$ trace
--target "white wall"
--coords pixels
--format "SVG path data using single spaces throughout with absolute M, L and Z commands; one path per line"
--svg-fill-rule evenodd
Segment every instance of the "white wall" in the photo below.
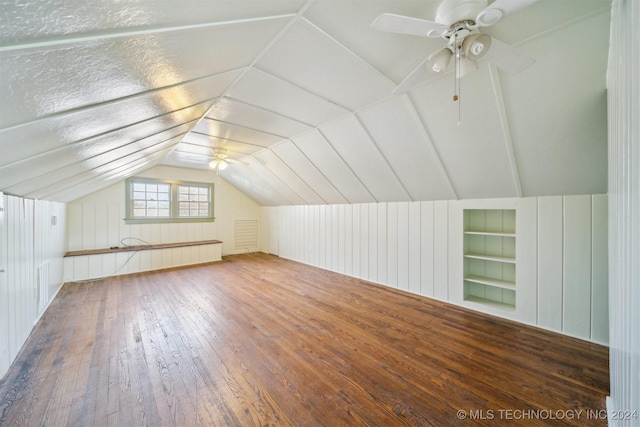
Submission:
M 138 175 L 144 177 L 214 183 L 214 204 L 216 222 L 156 224 L 140 224 L 126 225 L 123 219 L 125 215 L 125 182 L 123 181 L 97 192 L 69 203 L 68 230 L 68 246 L 70 251 L 105 248 L 122 245 L 121 240 L 126 238 L 125 243 L 130 245 L 141 244 L 132 238 L 137 238 L 152 244 L 182 242 L 204 240 L 222 240 L 222 255 L 243 252 L 234 248 L 234 225 L 236 220 L 259 220 L 259 206 L 224 180 L 219 178 L 211 171 L 162 166 L 158 166 Z
M 611 38 L 608 73 L 609 175 L 609 243 L 610 259 L 609 268 L 610 298 L 610 398 L 606 401 L 610 414 L 621 415 L 608 419 L 612 426 L 640 426 L 640 82 L 638 78 L 640 74 L 640 2 L 614 0 L 612 6 Z
M 39 318 L 62 285 L 63 269 L 63 256 L 65 252 L 65 239 L 66 209 L 65 204 L 0 195 L 0 199 L 3 208 L 0 212 L 0 378 L 5 374 Z M 37 269 L 42 266 L 47 266 L 40 271 L 47 272 L 46 276 L 39 277 Z
M 409 202 L 338 205 L 262 207 L 262 251 L 271 253 L 277 233 L 279 256 L 448 302 L 603 344 L 608 343 L 607 260 L 606 242 L 607 200 L 605 195 L 587 195 L 512 199 Z M 491 209 L 516 209 L 516 310 L 504 310 L 464 300 L 462 291 L 463 285 L 463 209 Z M 270 230 L 265 230 L 267 224 L 277 223 L 277 230 Z

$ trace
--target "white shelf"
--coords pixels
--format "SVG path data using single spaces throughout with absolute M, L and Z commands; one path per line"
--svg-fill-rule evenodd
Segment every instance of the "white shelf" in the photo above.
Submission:
M 515 245 L 516 241 L 515 222 L 516 209 L 464 209 L 464 265 L 465 271 L 463 283 L 464 300 L 470 303 L 498 309 L 514 311 L 515 307 L 516 284 L 515 279 L 516 258 Z M 495 277 L 509 278 L 507 280 L 493 278 Z
M 479 303 L 486 306 L 490 306 L 495 308 L 512 311 L 515 310 L 515 306 L 513 305 L 500 302 L 479 297 L 469 295 L 464 300 L 468 302 Z
M 494 255 L 480 254 L 470 253 L 468 254 L 464 254 L 464 258 L 469 258 L 483 260 L 488 261 L 501 262 L 515 264 L 517 260 L 513 257 L 510 257 Z
M 479 235 L 486 236 L 507 237 L 514 237 L 515 239 L 516 235 L 515 232 L 495 232 L 473 231 L 465 231 L 464 234 L 469 235 Z
M 507 281 L 496 279 L 479 276 L 473 275 L 469 275 L 463 278 L 467 281 L 481 284 L 506 289 L 510 289 L 515 290 L 515 283 Z

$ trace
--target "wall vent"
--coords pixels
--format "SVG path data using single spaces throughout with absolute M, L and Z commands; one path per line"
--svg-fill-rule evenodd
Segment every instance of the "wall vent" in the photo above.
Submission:
M 234 248 L 236 251 L 255 252 L 259 250 L 259 227 L 258 220 L 235 220 L 235 244 Z

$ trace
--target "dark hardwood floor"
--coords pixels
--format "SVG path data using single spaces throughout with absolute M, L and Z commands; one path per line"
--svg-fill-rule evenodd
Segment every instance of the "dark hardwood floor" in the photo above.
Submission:
M 269 255 L 253 254 L 226 257 L 222 262 L 194 267 L 117 277 L 89 283 L 65 285 L 42 318 L 0 386 L 0 424 L 4 426 L 204 426 L 293 425 L 297 426 L 414 425 L 606 425 L 604 410 L 609 387 L 607 348 L 369 283 Z

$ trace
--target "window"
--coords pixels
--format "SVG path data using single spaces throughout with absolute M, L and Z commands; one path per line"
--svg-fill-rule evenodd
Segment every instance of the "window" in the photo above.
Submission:
M 159 218 L 170 218 L 170 184 L 143 182 L 134 182 L 131 183 L 133 192 L 130 200 L 133 208 L 132 217 Z
M 213 185 L 208 183 L 202 183 L 156 180 L 156 179 L 132 177 L 126 180 L 126 223 L 191 222 L 213 221 Z
M 178 204 L 179 208 L 178 215 L 180 217 L 209 217 L 210 199 L 210 190 L 209 186 L 188 185 L 182 185 L 178 184 Z

